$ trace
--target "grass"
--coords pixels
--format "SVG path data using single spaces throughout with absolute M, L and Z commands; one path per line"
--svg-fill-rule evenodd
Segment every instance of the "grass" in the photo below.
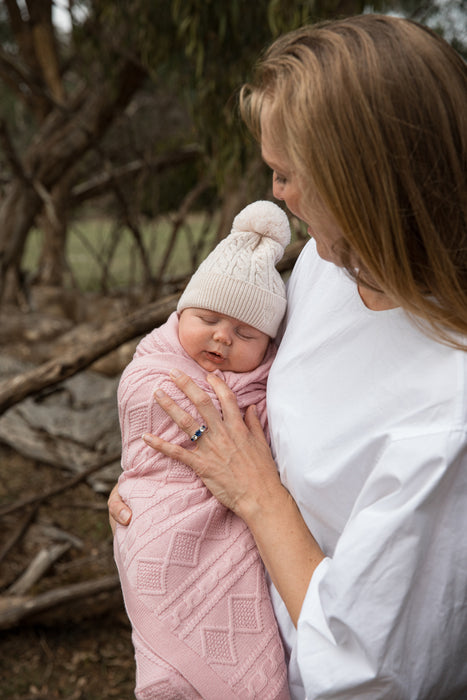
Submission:
M 84 291 L 125 288 L 141 282 L 143 278 L 143 268 L 142 259 L 134 236 L 128 228 L 118 227 L 111 220 L 100 217 L 72 223 L 69 228 L 66 254 L 69 271 L 68 278 Z M 164 277 L 189 275 L 213 247 L 216 228 L 213 221 L 206 232 L 202 215 L 193 215 L 185 225 L 179 229 L 173 249 L 163 271 Z M 144 225 L 141 230 L 143 244 L 152 275 L 156 275 L 159 271 L 172 235 L 172 225 L 167 217 Z M 38 270 L 43 237 L 41 230 L 34 230 L 29 235 L 23 261 L 23 267 L 33 273 Z

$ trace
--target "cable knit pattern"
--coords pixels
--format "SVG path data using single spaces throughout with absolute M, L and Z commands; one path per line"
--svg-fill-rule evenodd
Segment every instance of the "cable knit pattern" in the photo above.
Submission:
M 122 375 L 118 391 L 119 411 L 122 433 L 122 472 L 118 489 L 134 513 L 129 527 L 118 526 L 114 542 L 115 557 L 120 575 L 127 613 L 132 623 L 136 663 L 136 697 L 140 700 L 228 700 L 241 699 L 286 700 L 289 696 L 284 654 L 271 603 L 262 563 L 250 532 L 241 519 L 219 503 L 189 468 L 152 450 L 140 437 L 145 432 L 153 432 L 172 442 L 189 446 L 190 440 L 159 407 L 152 396 L 156 388 L 162 388 L 187 411 L 196 416 L 195 410 L 170 379 L 169 372 L 174 366 L 186 372 L 208 393 L 218 407 L 217 398 L 205 378 L 206 374 L 184 351 L 178 340 L 178 316 L 174 312 L 165 325 L 146 336 L 139 345 L 134 358 Z M 275 353 L 272 344 L 261 367 L 247 373 L 218 372 L 235 392 L 242 411 L 256 403 L 262 424 L 266 425 L 265 391 L 267 375 Z
M 191 307 L 209 309 L 231 316 L 262 331 L 271 337 L 275 337 L 286 309 L 286 294 L 284 281 L 275 266 L 282 257 L 291 235 L 288 219 L 284 211 L 273 202 L 260 200 L 249 204 L 235 217 L 230 234 L 220 242 L 201 264 L 190 280 L 179 300 L 177 311 Z

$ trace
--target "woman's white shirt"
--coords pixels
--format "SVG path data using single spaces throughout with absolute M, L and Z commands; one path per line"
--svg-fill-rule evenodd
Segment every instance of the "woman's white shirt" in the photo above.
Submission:
M 296 631 L 276 591 L 272 591 L 277 618 L 290 654 L 290 685 L 294 699 L 350 698 L 386 700 L 458 697 L 467 692 L 467 550 L 463 542 L 467 526 L 467 487 L 466 398 L 467 355 L 428 338 L 400 309 L 375 312 L 364 307 L 354 281 L 341 269 L 319 258 L 313 240 L 303 250 L 289 281 L 286 329 L 268 381 L 268 411 L 273 451 L 283 482 L 297 503 L 307 524 L 326 556 L 313 575 Z

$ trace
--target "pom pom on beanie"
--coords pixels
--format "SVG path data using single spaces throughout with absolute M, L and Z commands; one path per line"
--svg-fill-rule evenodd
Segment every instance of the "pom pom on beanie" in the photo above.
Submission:
M 287 216 L 281 208 L 269 201 L 258 201 L 248 205 L 234 218 L 231 234 L 223 239 L 202 263 L 192 277 L 180 299 L 177 307 L 178 313 L 187 308 L 203 308 L 230 316 L 259 330 L 274 338 L 286 309 L 285 285 L 275 265 L 282 258 L 285 248 L 290 241 L 290 229 Z

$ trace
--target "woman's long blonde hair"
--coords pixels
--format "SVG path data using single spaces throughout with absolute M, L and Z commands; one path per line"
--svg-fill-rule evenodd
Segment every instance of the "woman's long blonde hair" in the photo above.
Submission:
M 312 182 L 343 233 L 341 260 L 355 275 L 355 259 L 360 269 L 358 281 L 376 287 L 411 314 L 441 340 L 466 350 L 467 324 L 467 68 L 462 58 L 442 39 L 427 28 L 409 20 L 370 14 L 303 28 L 277 39 L 259 63 L 253 83 L 242 88 L 239 104 L 244 121 L 256 137 L 260 138 L 260 115 L 266 100 L 268 107 L 268 136 L 281 149 L 302 183 Z

